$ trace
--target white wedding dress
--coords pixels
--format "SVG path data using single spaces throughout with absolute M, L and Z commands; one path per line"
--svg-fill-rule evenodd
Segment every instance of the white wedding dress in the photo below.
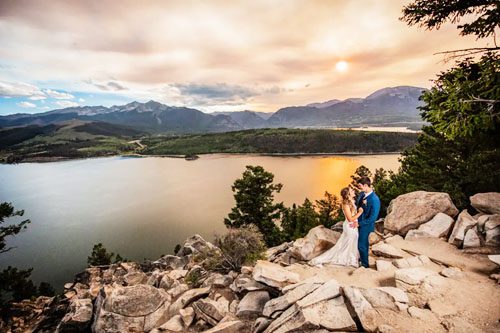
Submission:
M 346 219 L 343 223 L 343 231 L 335 246 L 318 256 L 310 260 L 309 264 L 316 266 L 321 266 L 324 264 L 330 264 L 337 265 L 359 267 L 358 236 L 358 229 L 350 226 L 350 222 Z

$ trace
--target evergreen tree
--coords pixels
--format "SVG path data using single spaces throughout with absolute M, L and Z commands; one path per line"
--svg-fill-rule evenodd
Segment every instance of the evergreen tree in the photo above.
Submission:
M 319 225 L 319 216 L 315 209 L 315 207 L 311 201 L 306 198 L 303 204 L 298 206 L 294 203 L 292 207 L 285 210 L 281 224 L 283 231 L 283 236 L 286 241 L 291 241 L 305 236 L 309 231 L 311 229 Z
M 316 200 L 316 206 L 318 210 L 319 223 L 323 225 L 328 228 L 331 228 L 335 223 L 339 221 L 339 218 L 343 219 L 343 214 L 341 214 L 342 210 L 341 209 L 341 203 L 339 199 L 336 195 L 333 195 L 326 191 L 323 199 Z
M 424 127 L 416 145 L 403 153 L 398 173 L 391 173 L 377 182 L 377 189 L 383 205 L 387 205 L 390 200 L 403 193 L 418 190 L 448 192 L 458 208 L 463 209 L 469 205 L 469 196 L 479 192 L 500 191 L 499 145 L 500 139 L 499 127 L 500 117 L 500 63 L 498 54 L 484 51 L 496 51 L 500 48 L 489 48 L 468 49 L 463 51 L 484 53 L 478 61 L 468 58 L 458 62 L 453 68 L 438 75 L 433 87 L 420 97 L 425 103 L 421 108 L 423 119 L 429 122 L 430 126 Z M 473 14 L 469 16 L 468 23 L 457 27 L 462 30 L 462 34 L 474 34 L 480 38 L 492 35 L 500 23 L 500 7 L 497 2 L 488 0 L 476 2 L 461 0 L 451 2 L 418 0 L 403 9 L 403 19 L 410 24 L 421 24 L 429 29 L 437 28 L 449 19 L 456 24 L 464 15 Z
M 276 224 L 280 219 L 284 210 L 283 203 L 274 203 L 274 194 L 281 192 L 282 184 L 274 184 L 274 175 L 266 171 L 260 166 L 247 166 L 241 179 L 237 179 L 232 186 L 236 205 L 224 220 L 225 226 L 235 228 L 254 224 L 263 235 L 265 243 L 269 247 L 281 244 L 282 239 L 280 230 Z
M 358 182 L 361 178 L 366 177 L 370 178 L 372 177 L 372 173 L 371 172 L 366 166 L 362 165 L 356 169 L 354 174 L 350 176 L 352 180 L 349 186 L 353 189 L 357 196 L 359 194 L 358 183 Z
M 91 255 L 87 258 L 87 262 L 88 266 L 94 266 L 109 265 L 112 263 L 117 263 L 127 261 L 127 259 L 122 258 L 119 253 L 115 255 L 113 252 L 108 252 L 106 248 L 104 247 L 102 243 L 94 244 Z
M 17 301 L 35 296 L 43 295 L 52 296 L 55 290 L 47 283 L 43 281 L 38 289 L 30 278 L 33 268 L 21 270 L 14 267 L 9 266 L 0 272 L 0 309 L 8 302 L 12 300 Z M 4 202 L 0 204 L 0 234 L 0 254 L 8 252 L 15 247 L 7 247 L 7 237 L 11 237 L 15 236 L 27 228 L 27 225 L 32 222 L 28 218 L 17 223 L 11 224 L 5 226 L 1 225 L 6 222 L 6 218 L 21 217 L 24 215 L 24 210 L 16 210 L 11 203 Z

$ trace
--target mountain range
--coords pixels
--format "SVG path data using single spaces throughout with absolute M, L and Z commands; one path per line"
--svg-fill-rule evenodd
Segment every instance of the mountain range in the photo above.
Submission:
M 423 123 L 417 108 L 423 104 L 419 98 L 424 88 L 405 86 L 397 86 L 378 90 L 365 98 L 351 98 L 344 100 L 333 99 L 325 102 L 313 103 L 303 106 L 285 107 L 273 113 L 246 111 L 205 113 L 193 108 L 168 106 L 155 101 L 150 101 L 145 103 L 133 102 L 124 105 L 108 107 L 100 106 L 86 106 L 72 107 L 34 114 L 16 114 L 4 116 L 0 116 L 0 127 L 15 127 L 33 125 L 41 126 L 74 120 L 109 123 L 151 133 L 182 133 L 221 132 L 255 128 L 276 127 L 349 127 L 372 126 L 406 126 L 416 128 L 420 128 Z

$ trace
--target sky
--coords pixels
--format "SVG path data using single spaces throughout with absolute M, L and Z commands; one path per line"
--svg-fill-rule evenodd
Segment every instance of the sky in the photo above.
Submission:
M 248 110 L 274 112 L 282 107 L 354 97 L 364 97 L 381 88 L 392 86 L 407 85 L 429 88 L 438 73 L 450 67 L 437 52 L 486 45 L 486 41 L 476 41 L 474 37 L 461 37 L 453 24 L 445 24 L 439 31 L 430 31 L 417 27 L 410 27 L 398 19 L 404 6 L 411 1 L 387 0 L 271 0 L 211 0 L 207 1 L 175 0 L 142 1 L 128 0 L 0 0 L 0 115 L 16 113 L 34 113 L 73 106 L 98 105 L 121 105 L 135 100 L 143 102 L 154 100 L 173 106 L 187 106 L 206 112 Z

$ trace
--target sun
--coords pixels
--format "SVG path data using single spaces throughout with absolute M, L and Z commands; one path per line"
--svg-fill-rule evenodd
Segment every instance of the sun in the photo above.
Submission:
M 348 63 L 345 61 L 340 61 L 336 63 L 335 67 L 338 72 L 344 72 L 348 70 Z

